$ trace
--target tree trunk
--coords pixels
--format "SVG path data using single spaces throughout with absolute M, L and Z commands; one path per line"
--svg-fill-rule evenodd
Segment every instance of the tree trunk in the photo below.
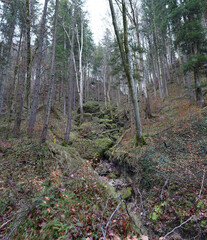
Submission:
M 73 90 L 73 73 L 74 71 L 73 66 L 73 62 L 74 46 L 75 34 L 76 16 L 76 10 L 77 6 L 75 2 L 73 19 L 72 32 L 71 46 L 69 60 L 69 70 L 68 87 L 68 113 L 67 111 L 68 116 L 66 130 L 64 139 L 67 144 L 69 142 L 69 138 L 71 129 L 72 109 Z
M 66 115 L 66 103 L 65 94 L 65 90 L 63 90 L 63 110 L 64 118 Z
M 7 75 L 7 70 L 8 66 L 7 64 L 3 67 L 2 74 L 2 79 L 0 87 L 0 118 L 1 116 L 3 107 L 4 99 L 4 92 L 5 86 Z
M 192 86 L 191 81 L 190 72 L 188 71 L 186 71 L 185 75 L 188 87 L 188 92 L 189 96 L 190 104 L 193 104 L 194 100 L 194 95 Z M 184 63 L 187 63 L 188 60 L 188 56 L 184 54 L 183 57 Z
M 130 63 L 129 58 L 129 48 L 128 41 L 127 24 L 126 9 L 125 0 L 122 0 L 122 13 L 123 17 L 124 35 L 124 43 L 122 42 L 118 28 L 114 9 L 113 5 L 112 0 L 109 0 L 109 1 L 114 28 L 117 39 L 122 60 L 122 61 L 127 79 L 129 91 L 131 99 L 133 105 L 135 122 L 136 130 L 136 135 L 135 144 L 138 145 L 138 144 L 142 145 L 144 142 L 142 135 L 141 120 L 140 121 L 139 107 L 137 99 L 137 93 L 135 87 L 134 80 L 132 76 Z
M 56 0 L 55 12 L 54 25 L 53 39 L 52 48 L 52 59 L 51 63 L 50 78 L 50 84 L 48 96 L 48 100 L 47 104 L 46 115 L 44 124 L 42 134 L 42 142 L 43 144 L 46 140 L 46 138 L 48 127 L 50 114 L 52 101 L 53 91 L 54 83 L 55 65 L 55 59 L 56 41 L 57 29 L 58 11 L 58 6 L 59 0 Z
M 194 77 L 195 85 L 196 101 L 198 106 L 204 107 L 205 103 L 204 97 L 202 92 L 201 83 L 200 77 L 199 68 L 195 67 L 194 70 Z M 196 55 L 200 52 L 198 52 L 198 48 L 197 44 L 194 44 L 194 46 L 193 50 L 195 55 Z
M 46 23 L 47 7 L 49 0 L 45 0 L 44 8 L 43 13 L 41 25 L 40 30 L 39 43 L 37 57 L 37 58 L 36 79 L 35 84 L 33 100 L 32 102 L 30 115 L 28 127 L 28 136 L 31 137 L 32 137 L 36 120 L 37 109 L 38 105 L 39 93 L 40 88 L 41 70 L 41 65 L 43 53 L 43 49 L 44 35 Z
M 9 104 L 9 117 L 8 115 L 9 120 L 9 122 L 12 116 L 13 111 L 14 113 L 15 98 L 16 100 L 15 94 L 16 96 L 17 82 L 17 77 L 19 70 L 20 53 L 21 49 L 22 37 L 22 30 L 21 32 L 19 42 L 17 53 L 16 63 L 14 69 L 14 74 L 13 78 L 12 85 L 11 87 L 13 88 L 10 99 Z
M 203 107 L 204 107 L 205 103 L 201 87 L 201 83 L 199 71 L 198 69 L 195 69 L 194 72 L 195 87 L 196 97 L 196 101 L 198 106 Z
M 30 17 L 30 0 L 26 0 L 27 16 L 27 24 L 26 29 L 27 27 L 27 72 L 26 89 L 26 96 L 27 110 L 29 114 L 30 106 L 30 97 L 31 81 L 31 55 L 30 32 L 30 26 L 31 22 Z
M 0 86 L 0 118 L 1 116 L 3 107 L 4 99 L 4 95 L 5 85 L 7 77 L 7 73 L 8 69 L 10 56 L 11 52 L 11 48 L 14 34 L 15 27 L 15 23 L 13 22 L 12 21 L 11 29 L 9 34 L 9 38 L 7 44 L 6 49 L 4 53 L 5 59 L 3 65 L 2 74 L 2 78 Z
M 18 137 L 20 133 L 21 121 L 23 108 L 24 100 L 24 88 L 25 84 L 26 66 L 26 48 L 23 47 L 23 51 L 22 49 L 23 54 L 22 54 L 23 56 L 21 64 L 21 74 L 18 83 L 17 101 L 16 112 L 16 117 L 14 127 L 13 129 L 13 133 L 14 137 Z
M 83 76 L 82 61 L 83 45 L 83 20 L 81 15 L 81 29 L 80 38 L 81 38 L 79 42 L 78 29 L 77 30 L 77 38 L 79 53 L 79 78 L 80 76 L 79 91 L 80 89 L 79 96 L 80 112 L 80 120 L 82 123 L 83 119 Z

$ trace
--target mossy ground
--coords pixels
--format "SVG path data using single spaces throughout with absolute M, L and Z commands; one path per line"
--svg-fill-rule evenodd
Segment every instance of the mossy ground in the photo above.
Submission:
M 0 192 L 1 196 L 0 205 L 0 215 L 2 219 L 0 233 L 0 238 L 7 237 L 11 239 L 86 239 L 87 237 L 95 239 L 100 239 L 103 235 L 102 228 L 104 228 L 111 215 L 115 210 L 120 201 L 120 198 L 114 198 L 113 192 L 108 191 L 107 184 L 100 183 L 98 176 L 91 167 L 91 163 L 86 159 L 95 159 L 103 157 L 106 150 L 112 146 L 114 140 L 111 137 L 111 132 L 107 132 L 99 135 L 99 131 L 103 132 L 113 128 L 115 123 L 109 119 L 94 116 L 93 125 L 87 121 L 77 127 L 74 123 L 69 145 L 63 143 L 64 127 L 66 120 L 58 109 L 53 111 L 52 118 L 50 124 L 47 143 L 44 145 L 39 144 L 39 138 L 41 134 L 42 120 L 42 115 L 44 112 L 41 108 L 38 112 L 37 123 L 35 127 L 35 136 L 33 140 L 27 139 L 25 135 L 26 122 L 23 121 L 22 126 L 24 130 L 18 138 L 12 138 L 12 130 L 7 128 L 7 123 L 3 121 L 1 127 L 4 131 L 5 135 L 1 135 L 0 146 L 0 169 L 1 173 Z M 113 218 L 113 222 L 110 225 L 110 235 L 126 237 L 129 231 L 132 235 L 134 231 L 123 204 Z M 6 135 L 8 135 L 8 140 L 4 140 Z
M 143 201 L 137 214 L 143 214 L 143 206 L 147 213 L 145 220 L 152 230 L 152 239 L 156 239 L 155 232 L 162 236 L 171 229 L 179 225 L 184 221 L 195 214 L 197 220 L 188 224 L 179 233 L 186 238 L 195 237 L 199 235 L 198 239 L 205 239 L 207 234 L 207 213 L 205 208 L 207 201 L 207 184 L 203 181 L 206 172 L 207 140 L 207 119 L 206 108 L 202 109 L 190 104 L 183 91 L 174 88 L 170 89 L 170 97 L 163 101 L 160 99 L 152 99 L 152 109 L 154 118 L 142 120 L 144 136 L 147 145 L 141 147 L 134 147 L 133 129 L 124 132 L 117 144 L 107 152 L 112 162 L 118 165 L 123 176 L 128 176 L 129 181 L 137 194 L 137 197 L 140 201 L 140 192 L 142 195 Z M 176 93 L 180 92 L 180 97 L 175 97 L 174 90 Z
M 65 147 L 52 143 L 42 146 L 36 142 L 28 140 L 25 138 L 20 140 L 4 141 L 1 140 L 1 153 L 2 155 L 0 164 L 1 178 L 1 197 L 0 204 L 2 225 L 0 232 L 1 238 L 6 236 L 12 239 L 85 239 L 87 238 L 100 239 L 103 235 L 102 230 L 119 203 L 120 199 L 112 197 L 108 191 L 108 187 L 100 182 L 98 177 L 87 160 L 83 160 L 75 149 L 69 146 Z M 129 223 L 129 217 L 126 213 L 123 205 L 118 211 L 109 227 L 113 230 L 109 231 L 117 236 L 126 236 L 128 232 L 134 233 Z
M 153 119 L 144 119 L 144 111 L 141 112 L 144 139 L 148 145 L 136 147 L 134 143 L 134 134 L 135 130 L 130 128 L 130 117 L 125 104 L 113 111 L 113 117 L 102 103 L 94 103 L 98 106 L 95 113 L 85 113 L 84 123 L 77 122 L 79 114 L 74 111 L 73 127 L 70 137 L 70 145 L 63 144 L 64 129 L 66 121 L 62 113 L 58 108 L 53 110 L 46 145 L 39 145 L 39 138 L 41 134 L 43 109 L 39 110 L 33 142 L 26 138 L 26 120 L 22 124 L 22 130 L 20 138 L 12 138 L 11 127 L 5 119 L 1 120 L 0 170 L 3 174 L 0 184 L 1 198 L 0 205 L 2 221 L 0 236 L 7 236 L 12 232 L 11 239 L 83 239 L 87 238 L 100 239 L 102 235 L 101 227 L 105 224 L 119 203 L 120 199 L 110 198 L 116 194 L 109 190 L 109 186 L 100 183 L 97 175 L 91 166 L 102 158 L 107 158 L 118 167 L 121 177 L 128 181 L 130 187 L 126 199 L 133 199 L 139 204 L 133 215 L 140 216 L 145 209 L 145 217 L 143 221 L 148 224 L 149 228 L 160 236 L 193 215 L 197 216 L 196 224 L 192 223 L 186 226 L 182 233 L 189 238 L 201 231 L 201 239 L 206 236 L 206 213 L 207 189 L 206 182 L 202 180 L 205 172 L 206 160 L 206 132 L 207 116 L 206 109 L 201 109 L 195 106 L 190 106 L 182 91 L 173 86 L 170 90 L 170 97 L 164 100 L 152 98 Z M 125 237 L 131 230 L 130 220 L 124 208 L 120 208 L 111 227 L 113 234 Z M 151 238 L 155 240 L 157 236 L 152 233 Z M 144 203 L 140 203 L 140 192 Z M 180 90 L 180 98 L 175 97 Z

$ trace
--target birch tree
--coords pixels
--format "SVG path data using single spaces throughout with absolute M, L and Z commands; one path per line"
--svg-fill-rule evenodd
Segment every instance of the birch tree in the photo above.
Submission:
M 79 35 L 78 28 L 76 25 L 77 39 L 78 46 L 79 58 L 79 88 L 78 86 L 79 91 L 79 95 L 80 113 L 80 120 L 82 123 L 83 119 L 83 88 L 84 84 L 83 79 L 83 69 L 82 65 L 83 47 L 84 27 L 84 25 L 82 13 L 80 13 L 80 38 Z
M 68 61 L 69 65 L 69 69 L 68 86 L 68 104 L 67 115 L 68 113 L 67 119 L 67 123 L 64 140 L 67 144 L 69 142 L 69 138 L 71 129 L 72 111 L 73 90 L 73 76 L 74 72 L 73 57 L 74 52 L 75 34 L 76 18 L 77 4 L 75 1 L 74 6 L 72 21 L 72 29 L 71 27 L 72 35 L 71 40 L 70 53 Z

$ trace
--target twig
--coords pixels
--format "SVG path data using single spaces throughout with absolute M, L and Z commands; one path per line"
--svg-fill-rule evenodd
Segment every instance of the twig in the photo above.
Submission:
M 23 213 L 27 211 L 28 210 L 24 210 L 24 211 L 17 212 L 11 215 L 9 215 L 9 216 L 4 218 L 0 220 L 0 222 L 2 222 L 17 215 Z
M 113 217 L 120 207 L 122 203 L 123 202 L 124 202 L 123 198 L 117 206 L 113 213 L 111 215 L 104 229 L 101 225 L 101 229 L 103 234 L 104 240 L 106 240 L 106 237 L 107 229 L 109 225 L 110 224 Z M 109 200 L 108 199 L 106 206 L 107 206 Z
M 11 218 L 10 220 L 9 220 L 6 222 L 1 225 L 3 226 L 0 226 L 0 230 L 12 220 Z
M 143 203 L 142 195 L 138 187 L 137 190 L 140 196 L 140 201 L 143 213 L 144 216 L 146 216 L 146 214 Z
M 163 185 L 162 189 L 160 197 L 162 201 L 163 199 L 163 192 L 168 183 L 169 179 L 169 177 L 168 177 L 165 182 L 164 187 Z
M 107 223 L 105 228 L 107 232 L 107 229 L 113 217 L 118 210 L 124 200 L 122 199 L 115 210 L 111 215 L 108 222 Z
M 166 234 L 161 240 L 165 240 L 166 237 L 172 233 L 177 229 L 184 225 L 195 217 L 195 215 L 192 216 L 184 222 L 178 226 L 176 227 L 171 231 Z
M 21 223 L 23 219 L 26 215 L 26 214 L 22 216 L 19 218 L 19 221 L 12 230 L 9 234 L 5 239 L 5 240 L 9 240 L 12 235 L 17 228 Z
M 202 191 L 204 183 L 205 175 L 206 171 L 205 173 L 206 168 L 205 170 L 204 168 L 204 172 L 202 180 L 201 187 L 198 198 L 200 198 Z
M 26 210 L 21 212 L 21 213 L 25 212 L 26 213 L 21 216 L 20 217 L 19 215 L 18 222 L 14 227 L 10 233 L 5 237 L 5 240 L 9 240 L 12 235 L 17 228 L 21 223 L 26 216 L 32 211 L 33 211 L 33 209 L 37 207 L 37 206 L 41 201 L 42 200 L 38 200 L 34 202 L 31 206 L 32 207 L 30 207 Z M 14 216 L 17 214 L 12 215 Z M 11 218 L 10 220 L 12 220 Z

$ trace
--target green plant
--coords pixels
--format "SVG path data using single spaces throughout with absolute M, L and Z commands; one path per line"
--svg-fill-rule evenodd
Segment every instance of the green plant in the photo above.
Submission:
M 163 202 L 159 204 L 154 206 L 154 211 L 150 213 L 149 218 L 153 220 L 155 223 L 158 219 L 162 214 L 162 208 L 168 204 L 165 202 Z

